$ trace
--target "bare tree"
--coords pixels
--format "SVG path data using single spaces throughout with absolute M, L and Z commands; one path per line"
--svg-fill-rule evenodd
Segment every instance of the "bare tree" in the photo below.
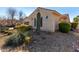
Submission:
M 16 15 L 16 10 L 13 8 L 8 8 L 8 10 L 7 10 L 9 18 L 13 20 L 15 15 Z
M 19 13 L 19 20 L 23 20 L 23 12 L 21 10 Z

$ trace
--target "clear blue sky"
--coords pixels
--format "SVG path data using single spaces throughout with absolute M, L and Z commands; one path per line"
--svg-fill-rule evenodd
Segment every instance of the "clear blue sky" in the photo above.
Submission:
M 62 14 L 69 14 L 71 22 L 75 16 L 79 15 L 79 8 L 77 7 L 44 7 L 52 10 L 55 10 Z M 30 15 L 36 8 L 37 7 L 19 7 L 15 8 L 17 10 L 17 12 L 22 11 L 23 11 L 23 12 L 25 15 L 26 16 Z M 8 7 L 0 7 L 0 15 L 1 17 L 6 16 L 7 16 L 7 11 Z M 18 16 L 17 14 L 16 17 Z

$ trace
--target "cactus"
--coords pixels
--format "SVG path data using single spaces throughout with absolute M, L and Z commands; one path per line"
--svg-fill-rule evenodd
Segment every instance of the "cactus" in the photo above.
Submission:
M 41 25 L 41 15 L 38 11 L 37 16 L 37 21 L 36 25 L 37 23 L 36 27 L 36 31 L 39 33 Z

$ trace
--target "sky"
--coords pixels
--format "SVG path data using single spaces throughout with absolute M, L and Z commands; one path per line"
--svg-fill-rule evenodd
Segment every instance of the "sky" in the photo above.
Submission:
M 59 13 L 64 14 L 69 14 L 70 20 L 72 22 L 74 17 L 78 15 L 79 15 L 79 8 L 77 7 L 45 7 L 45 8 L 58 11 Z M 18 18 L 18 12 L 21 11 L 24 13 L 24 16 L 28 16 L 38 7 L 15 7 L 16 11 L 17 11 L 16 18 Z M 8 13 L 7 15 L 7 11 L 9 7 L 0 7 L 0 17 L 7 17 Z

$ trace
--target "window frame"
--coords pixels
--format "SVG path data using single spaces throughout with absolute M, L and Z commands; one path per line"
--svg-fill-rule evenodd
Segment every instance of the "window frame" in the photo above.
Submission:
M 48 16 L 44 17 L 47 19 L 48 19 Z

